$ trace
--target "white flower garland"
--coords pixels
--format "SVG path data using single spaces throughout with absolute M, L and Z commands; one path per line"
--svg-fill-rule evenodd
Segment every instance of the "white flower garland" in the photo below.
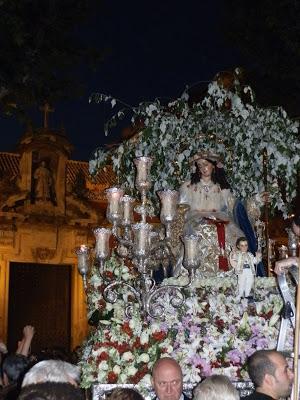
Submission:
M 281 210 L 286 217 L 291 201 L 296 197 L 296 182 L 300 159 L 299 154 L 300 146 L 298 134 L 298 123 L 288 118 L 286 112 L 281 108 L 262 108 L 252 102 L 251 104 L 243 102 L 241 92 L 245 94 L 253 101 L 253 93 L 249 86 L 241 88 L 237 80 L 232 91 L 220 87 L 216 80 L 208 86 L 208 94 L 201 103 L 189 105 L 186 94 L 165 106 L 157 100 L 150 104 L 143 103 L 132 109 L 133 115 L 132 121 L 143 121 L 144 128 L 135 136 L 108 153 L 97 150 L 90 164 L 90 173 L 95 174 L 105 165 L 108 156 L 111 156 L 114 170 L 119 180 L 128 191 L 133 194 L 135 172 L 133 167 L 133 158 L 140 156 L 154 156 L 154 161 L 151 171 L 154 184 L 152 190 L 152 201 L 157 204 L 158 200 L 155 194 L 157 190 L 168 188 L 177 188 L 189 175 L 189 158 L 201 149 L 216 152 L 223 158 L 228 179 L 236 196 L 243 199 L 265 190 L 270 191 L 271 208 Z M 115 101 L 109 96 L 98 95 L 95 101 L 111 101 L 114 107 Z M 114 126 L 117 119 L 125 114 L 120 110 L 110 122 Z M 263 152 L 267 152 L 267 165 L 263 164 Z M 265 182 L 265 173 L 267 169 L 267 182 Z

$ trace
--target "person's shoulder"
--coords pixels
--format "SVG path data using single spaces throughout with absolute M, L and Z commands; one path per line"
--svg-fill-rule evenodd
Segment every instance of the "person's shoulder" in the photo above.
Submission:
M 243 397 L 243 400 L 273 400 L 273 398 L 263 393 L 257 392 L 255 391 L 249 395 L 245 397 Z

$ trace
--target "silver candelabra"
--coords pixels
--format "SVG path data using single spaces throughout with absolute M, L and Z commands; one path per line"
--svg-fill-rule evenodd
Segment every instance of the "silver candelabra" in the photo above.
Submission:
M 158 195 L 161 203 L 160 220 L 165 229 L 164 234 L 156 232 L 151 224 L 147 223 L 147 216 L 153 211 L 149 205 L 147 194 L 151 187 L 150 170 L 153 161 L 151 157 L 140 157 L 133 160 L 137 171 L 135 185 L 140 194 L 141 202 L 134 208 L 135 199 L 125 194 L 123 189 L 118 187 L 108 188 L 106 192 L 108 203 L 106 215 L 107 219 L 112 225 L 112 229 L 98 228 L 94 230 L 95 240 L 94 256 L 98 263 L 101 277 L 105 270 L 105 261 L 110 255 L 109 241 L 112 234 L 117 240 L 116 251 L 119 257 L 131 259 L 136 271 L 137 275 L 132 284 L 119 280 L 114 280 L 105 287 L 103 294 L 105 300 L 111 303 L 117 302 L 119 289 L 125 289 L 132 293 L 143 317 L 163 318 L 165 310 L 162 299 L 167 296 L 172 306 L 176 308 L 181 306 L 185 300 L 183 289 L 190 286 L 195 277 L 196 270 L 200 267 L 199 237 L 194 235 L 182 237 L 185 250 L 183 266 L 187 269 L 189 276 L 188 284 L 184 286 L 165 284 L 158 285 L 153 277 L 153 270 L 160 265 L 174 265 L 175 261 L 171 246 L 172 223 L 176 217 L 179 195 L 177 191 L 168 189 L 159 191 Z M 76 251 L 78 258 L 78 269 L 83 278 L 84 285 L 86 289 L 86 278 L 89 269 L 90 249 L 84 245 Z M 127 303 L 124 308 L 128 317 L 132 317 L 133 307 L 132 303 Z M 134 211 L 140 215 L 140 222 L 134 223 Z

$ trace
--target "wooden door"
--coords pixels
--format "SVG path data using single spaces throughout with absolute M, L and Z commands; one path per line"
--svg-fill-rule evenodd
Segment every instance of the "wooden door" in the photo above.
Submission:
M 25 325 L 34 325 L 36 332 L 32 344 L 32 352 L 37 353 L 46 348 L 60 348 L 66 351 L 70 351 L 70 322 L 71 312 L 70 308 L 71 300 L 71 266 L 65 265 L 31 264 L 32 263 L 10 263 L 9 297 L 8 324 L 8 346 L 10 351 L 15 351 L 18 341 L 22 336 L 22 330 Z

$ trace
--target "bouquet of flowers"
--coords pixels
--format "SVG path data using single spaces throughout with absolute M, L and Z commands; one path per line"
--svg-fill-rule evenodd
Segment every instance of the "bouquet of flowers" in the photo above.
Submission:
M 80 364 L 82 369 L 82 386 L 86 388 L 95 383 L 133 383 L 143 387 L 150 383 L 150 370 L 159 357 L 170 356 L 178 360 L 183 370 L 184 381 L 195 384 L 204 377 L 214 373 L 223 373 L 235 380 L 248 379 L 245 367 L 246 358 L 256 350 L 276 347 L 279 317 L 282 306 L 282 300 L 277 290 L 274 278 L 257 278 L 255 305 L 249 305 L 247 299 L 238 301 L 236 295 L 236 278 L 228 272 L 219 277 L 197 280 L 192 290 L 186 292 L 187 299 L 184 306 L 176 312 L 165 297 L 162 301 L 166 306 L 164 317 L 160 320 L 143 319 L 130 293 L 124 288 L 120 291 L 117 301 L 113 304 L 106 302 L 103 297 L 103 289 L 112 279 L 129 282 L 135 278 L 129 267 L 112 257 L 106 264 L 104 275 L 101 279 L 95 267 L 89 280 L 88 299 L 89 317 L 98 311 L 98 324 L 92 331 L 83 346 Z M 126 317 L 125 304 L 132 304 L 134 309 L 131 319 Z M 180 279 L 171 278 L 163 282 L 180 284 Z

